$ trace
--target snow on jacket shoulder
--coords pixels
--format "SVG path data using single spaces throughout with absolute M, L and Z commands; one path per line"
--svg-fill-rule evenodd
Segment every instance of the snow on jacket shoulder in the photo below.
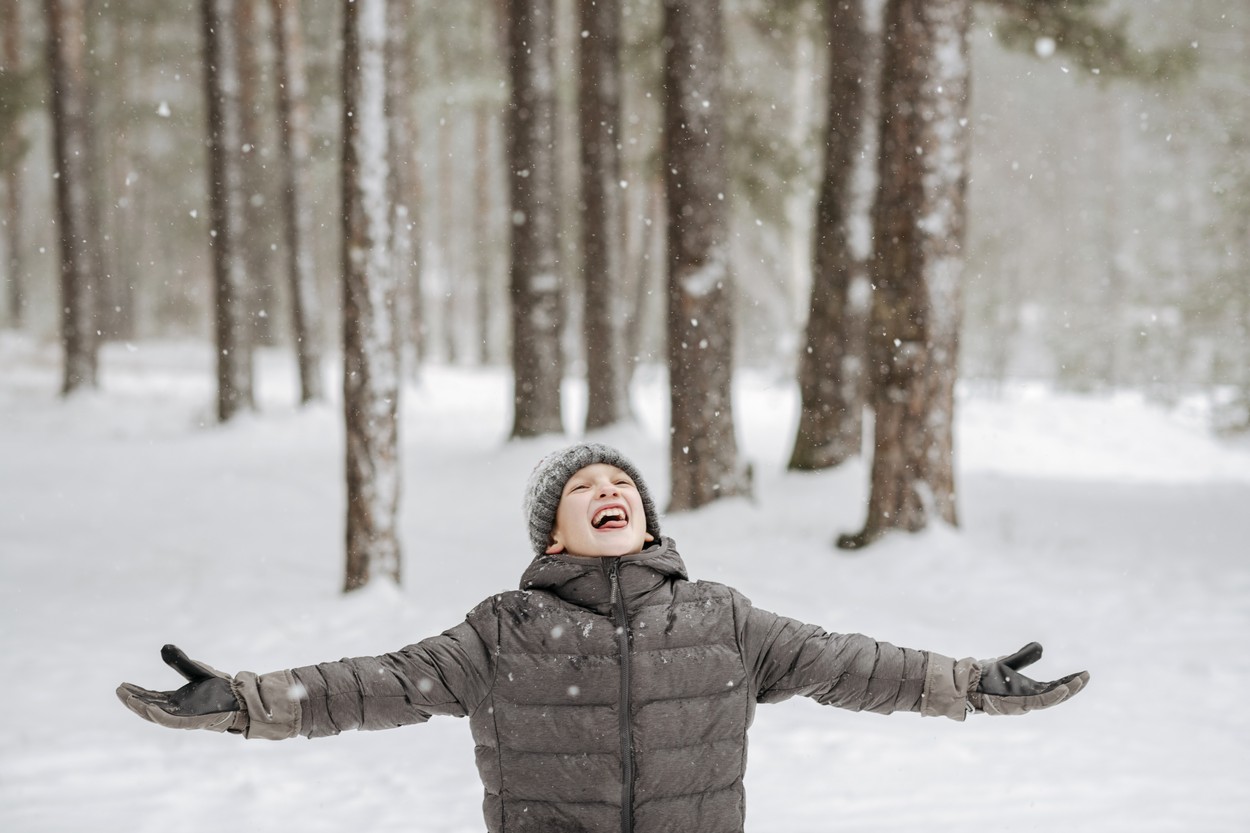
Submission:
M 939 655 L 903 649 L 856 634 L 835 634 L 754 608 L 746 597 L 723 584 L 690 581 L 670 538 L 638 554 L 617 559 L 539 555 L 522 576 L 521 589 L 487 598 L 455 628 L 389 655 L 321 664 L 257 678 L 248 698 L 251 737 L 326 736 L 350 729 L 378 729 L 423 722 L 435 714 L 469 716 L 485 796 L 484 811 L 489 831 L 682 831 L 727 833 L 743 830 L 746 736 L 757 702 L 775 703 L 798 694 L 841 708 L 886 713 L 903 710 L 963 718 L 963 694 L 949 680 L 952 661 Z M 274 708 L 270 702 L 288 689 L 299 693 L 299 702 Z

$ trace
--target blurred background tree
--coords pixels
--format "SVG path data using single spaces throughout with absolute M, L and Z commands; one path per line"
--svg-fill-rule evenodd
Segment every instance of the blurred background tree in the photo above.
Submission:
M 1126 33 L 1145 50 L 1178 42 L 1191 46 L 1195 69 L 1170 85 L 1109 80 L 1113 67 L 1065 50 L 1054 35 L 1019 26 L 1004 35 L 1002 11 L 980 3 L 972 32 L 972 150 L 962 378 L 990 383 L 1021 376 L 1086 389 L 1128 384 L 1169 400 L 1195 389 L 1245 383 L 1244 314 L 1236 313 L 1245 285 L 1247 191 L 1247 17 L 1245 4 L 1178 4 L 1155 0 L 1114 0 L 1088 12 L 1124 22 Z M 211 319 L 202 87 L 195 2 L 139 0 L 90 8 L 88 24 L 101 144 L 101 220 L 125 322 L 104 337 L 205 337 Z M 730 221 L 737 281 L 738 362 L 793 376 L 807 314 L 812 222 L 821 173 L 826 45 L 823 2 L 726 0 L 727 145 L 734 198 Z M 503 299 L 508 225 L 500 116 L 507 93 L 497 15 L 463 4 L 418 3 L 412 98 L 419 181 L 420 331 L 429 344 L 422 360 L 501 363 L 507 355 L 507 305 Z M 56 249 L 47 223 L 52 203 L 50 117 L 34 96 L 13 75 L 44 72 L 46 29 L 34 3 L 6 0 L 6 58 L 0 84 L 0 123 L 24 138 L 25 154 L 6 149 L 5 205 L 15 192 L 21 209 L 6 209 L 6 240 L 18 241 L 2 263 L 6 288 L 0 320 L 46 338 L 57 332 Z M 652 233 L 664 217 L 652 195 L 658 174 L 659 4 L 622 0 L 622 177 L 627 187 L 625 268 L 648 278 L 639 287 L 640 312 L 631 319 L 632 359 L 653 364 L 665 343 Z M 304 0 L 299 10 L 307 37 L 312 254 L 322 299 L 336 296 L 339 4 L 333 0 Z M 582 373 L 577 286 L 566 299 L 565 355 L 569 373 Z M 279 280 L 265 311 L 270 321 L 288 321 L 289 293 Z M 560 152 L 562 193 L 577 192 L 576 148 Z M 561 240 L 576 239 L 576 213 L 564 198 Z M 261 107 L 274 107 L 271 71 L 257 97 Z M 571 49 L 559 59 L 570 78 L 577 64 Z M 566 19 L 560 32 L 577 36 L 575 22 Z

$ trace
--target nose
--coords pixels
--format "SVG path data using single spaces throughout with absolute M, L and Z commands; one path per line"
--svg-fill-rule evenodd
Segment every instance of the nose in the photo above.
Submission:
M 619 490 L 614 482 L 608 480 L 600 483 L 598 490 L 599 497 L 618 494 Z

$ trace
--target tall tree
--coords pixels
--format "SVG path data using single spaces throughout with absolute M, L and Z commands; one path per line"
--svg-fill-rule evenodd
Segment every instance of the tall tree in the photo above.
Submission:
M 621 129 L 621 66 L 620 62 L 621 8 L 619 0 L 599 0 L 580 4 L 579 79 L 579 121 L 581 164 L 582 234 L 582 273 L 584 292 L 583 325 L 588 389 L 586 430 L 608 427 L 629 418 L 624 349 L 623 242 L 624 227 L 620 153 Z
M 733 284 L 728 258 L 728 183 L 725 158 L 724 99 L 722 94 L 723 24 L 720 0 L 665 0 L 662 40 L 664 51 L 664 143 L 662 155 L 668 218 L 668 360 L 671 408 L 671 511 L 692 509 L 745 491 L 749 485 L 738 460 L 731 392 L 734 342 L 732 300 Z
M 89 107 L 85 8 L 82 0 L 50 0 L 46 1 L 49 60 L 52 87 L 52 110 L 61 265 L 61 330 L 64 353 L 62 393 L 96 386 L 98 345 L 94 299 L 102 268 L 97 258 L 101 248 L 95 238 L 100 228 L 94 213 L 91 191 L 93 173 L 90 168 L 92 140 Z
M 460 266 L 461 252 L 457 242 L 459 228 L 457 223 L 458 183 L 459 183 L 456 132 L 458 125 L 450 107 L 444 107 L 434 131 L 436 154 L 432 184 L 436 205 L 430 215 L 432 230 L 431 252 L 432 270 L 437 276 L 439 309 L 431 310 L 440 320 L 444 356 L 449 363 L 458 363 L 460 341 L 458 329 L 460 304 L 465 288 L 462 284 Z M 455 84 L 457 48 L 448 37 L 441 37 L 436 41 L 437 71 L 441 83 L 450 87 Z
M 497 162 L 492 150 L 493 107 L 487 102 L 481 102 L 475 108 L 473 115 L 474 140 L 473 175 L 474 230 L 477 241 L 475 248 L 473 267 L 476 274 L 474 302 L 478 339 L 475 359 L 478 364 L 487 364 L 492 360 L 491 345 L 491 297 L 495 272 L 493 247 L 489 245 L 492 228 L 493 196 L 490 177 Z
M 310 143 L 304 48 L 298 0 L 271 0 L 277 76 L 277 99 L 280 143 L 279 160 L 287 262 L 287 279 L 290 298 L 293 338 L 299 371 L 302 403 L 322 399 L 321 361 L 320 303 L 318 298 L 312 248 L 311 186 L 309 181 Z
M 6 103 L 0 109 L 0 174 L 3 178 L 5 200 L 0 217 L 0 254 L 4 259 L 0 264 L 6 289 L 9 324 L 15 328 L 22 325 L 24 309 L 23 244 L 21 224 L 23 199 L 19 161 L 24 151 L 23 121 L 20 102 L 24 78 L 21 6 L 18 0 L 0 0 L 0 70 L 0 99 Z
M 398 299 L 397 314 L 398 338 L 402 348 L 408 347 L 411 353 L 404 359 L 415 364 L 419 359 L 419 331 L 410 328 L 413 321 L 419 319 L 420 296 L 420 256 L 419 194 L 418 120 L 414 110 L 413 69 L 415 54 L 412 22 L 415 12 L 412 0 L 387 0 L 388 34 L 386 48 L 387 79 L 386 106 L 390 160 L 390 179 L 392 222 L 392 266 Z
M 343 237 L 344 405 L 345 409 L 347 505 L 346 539 L 347 559 L 345 590 L 351 592 L 379 576 L 399 581 L 401 556 L 397 525 L 400 478 L 398 427 L 400 367 L 395 319 L 396 288 L 390 253 L 391 221 L 388 138 L 386 111 L 386 0 L 357 0 L 344 6 L 342 208 Z
M 852 208 L 853 176 L 865 133 L 866 104 L 873 91 L 866 89 L 871 51 L 865 23 L 864 0 L 829 0 L 826 10 L 829 56 L 823 174 L 816 210 L 812 260 L 812 282 L 804 351 L 800 358 L 799 383 L 801 398 L 800 417 L 789 469 L 812 470 L 834 466 L 861 452 L 863 401 L 861 339 L 855 338 L 862 322 L 852 312 L 850 289 L 858 263 L 850 241 L 849 215 Z
M 252 339 L 255 344 L 272 345 L 276 337 L 274 316 L 275 290 L 273 275 L 273 255 L 280 240 L 268 218 L 271 211 L 269 195 L 271 188 L 267 158 L 265 119 L 268 103 L 260 96 L 268 87 L 265 80 L 267 73 L 261 49 L 267 23 L 263 0 L 235 0 L 236 30 L 239 60 L 240 96 L 239 106 L 242 141 L 243 223 L 241 229 L 240 249 L 249 283 L 248 310 L 252 325 Z
M 510 207 L 512 234 L 510 272 L 514 406 L 513 438 L 563 432 L 561 395 L 563 365 L 560 348 L 561 310 L 561 288 L 557 265 L 555 115 L 554 26 L 552 0 L 508 0 L 507 54 L 511 91 L 506 123 Z
M 129 101 L 132 95 L 129 82 L 138 63 L 138 57 L 129 38 L 135 36 L 128 24 L 134 12 L 119 10 L 109 14 L 88 14 L 88 36 L 91 47 L 88 68 L 88 93 L 91 110 L 89 117 L 95 135 L 108 135 L 108 143 L 92 143 L 88 164 L 93 176 L 91 191 L 94 204 L 93 215 L 100 218 L 100 230 L 95 237 L 98 248 L 95 258 L 101 268 L 101 278 L 95 283 L 96 335 L 103 341 L 135 338 L 135 281 L 124 256 L 130 205 L 125 193 L 126 178 L 137 164 L 130 143 Z M 115 192 L 119 198 L 108 200 L 109 212 L 98 211 L 104 195 Z
M 503 353 L 503 345 L 492 322 L 496 320 L 493 301 L 501 294 L 502 277 L 497 243 L 501 217 L 496 196 L 498 174 L 503 160 L 499 149 L 500 119 L 501 113 L 500 102 L 493 93 L 479 95 L 474 107 L 474 132 L 473 185 L 475 250 L 474 267 L 477 274 L 475 302 L 479 337 L 477 360 L 482 364 L 499 362 Z M 495 62 L 507 49 L 506 13 L 500 0 L 494 2 L 477 4 L 475 10 L 476 52 L 488 77 L 494 79 L 501 69 Z M 483 91 L 495 88 L 496 84 L 482 84 Z
M 962 272 L 969 131 L 967 118 L 969 81 L 968 38 L 972 0 L 889 0 L 886 10 L 878 193 L 874 211 L 873 298 L 869 339 L 875 419 L 874 454 L 867 519 L 860 533 L 840 537 L 839 546 L 855 549 L 891 530 L 918 531 L 927 525 L 931 513 L 950 524 L 957 523 L 953 452 L 954 395 Z
M 235 0 L 201 0 L 209 138 L 209 189 L 214 282 L 218 396 L 217 417 L 224 423 L 244 409 L 254 408 L 252 328 L 248 309 L 249 285 L 241 249 L 243 210 L 242 138 Z

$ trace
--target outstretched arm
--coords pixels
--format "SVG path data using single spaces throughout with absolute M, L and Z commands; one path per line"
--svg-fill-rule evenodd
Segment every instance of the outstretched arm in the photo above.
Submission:
M 298 733 L 311 738 L 332 735 L 349 730 L 377 730 L 424 722 L 434 715 L 468 716 L 488 693 L 493 673 L 492 653 L 468 621 L 439 635 L 384 656 L 356 658 L 293 669 L 292 674 L 300 693 L 302 716 Z
M 756 608 L 743 595 L 735 593 L 735 611 L 740 645 L 747 668 L 754 681 L 758 702 L 779 702 L 795 695 L 808 696 L 821 703 L 856 711 L 862 710 L 885 714 L 897 711 L 920 711 L 925 688 L 926 654 L 877 641 L 863 635 L 829 633 L 818 627 Z
M 759 702 L 776 702 L 797 694 L 811 697 L 823 704 L 884 714 L 896 711 L 917 711 L 926 716 L 943 716 L 962 721 L 968 713 L 1019 714 L 1061 703 L 1081 690 L 1090 679 L 1086 671 L 1050 683 L 1032 681 L 1017 671 L 1041 657 L 1041 646 L 1034 642 L 1012 655 L 995 660 L 954 659 L 936 653 L 896 647 L 859 634 L 836 634 L 753 607 L 740 593 L 735 599 L 739 638 L 748 669 L 754 676 Z
M 174 691 L 153 691 L 125 682 L 117 690 L 118 697 L 130 710 L 148 721 L 171 728 L 204 729 L 242 734 L 249 738 L 284 739 L 297 736 L 320 737 L 351 729 L 380 729 L 425 722 L 432 714 L 467 715 L 485 698 L 493 672 L 491 653 L 472 625 L 467 621 L 441 634 L 388 655 L 350 659 L 259 675 L 245 671 L 231 677 L 189 657 L 171 644 L 161 650 L 164 660 L 187 679 L 187 684 Z

